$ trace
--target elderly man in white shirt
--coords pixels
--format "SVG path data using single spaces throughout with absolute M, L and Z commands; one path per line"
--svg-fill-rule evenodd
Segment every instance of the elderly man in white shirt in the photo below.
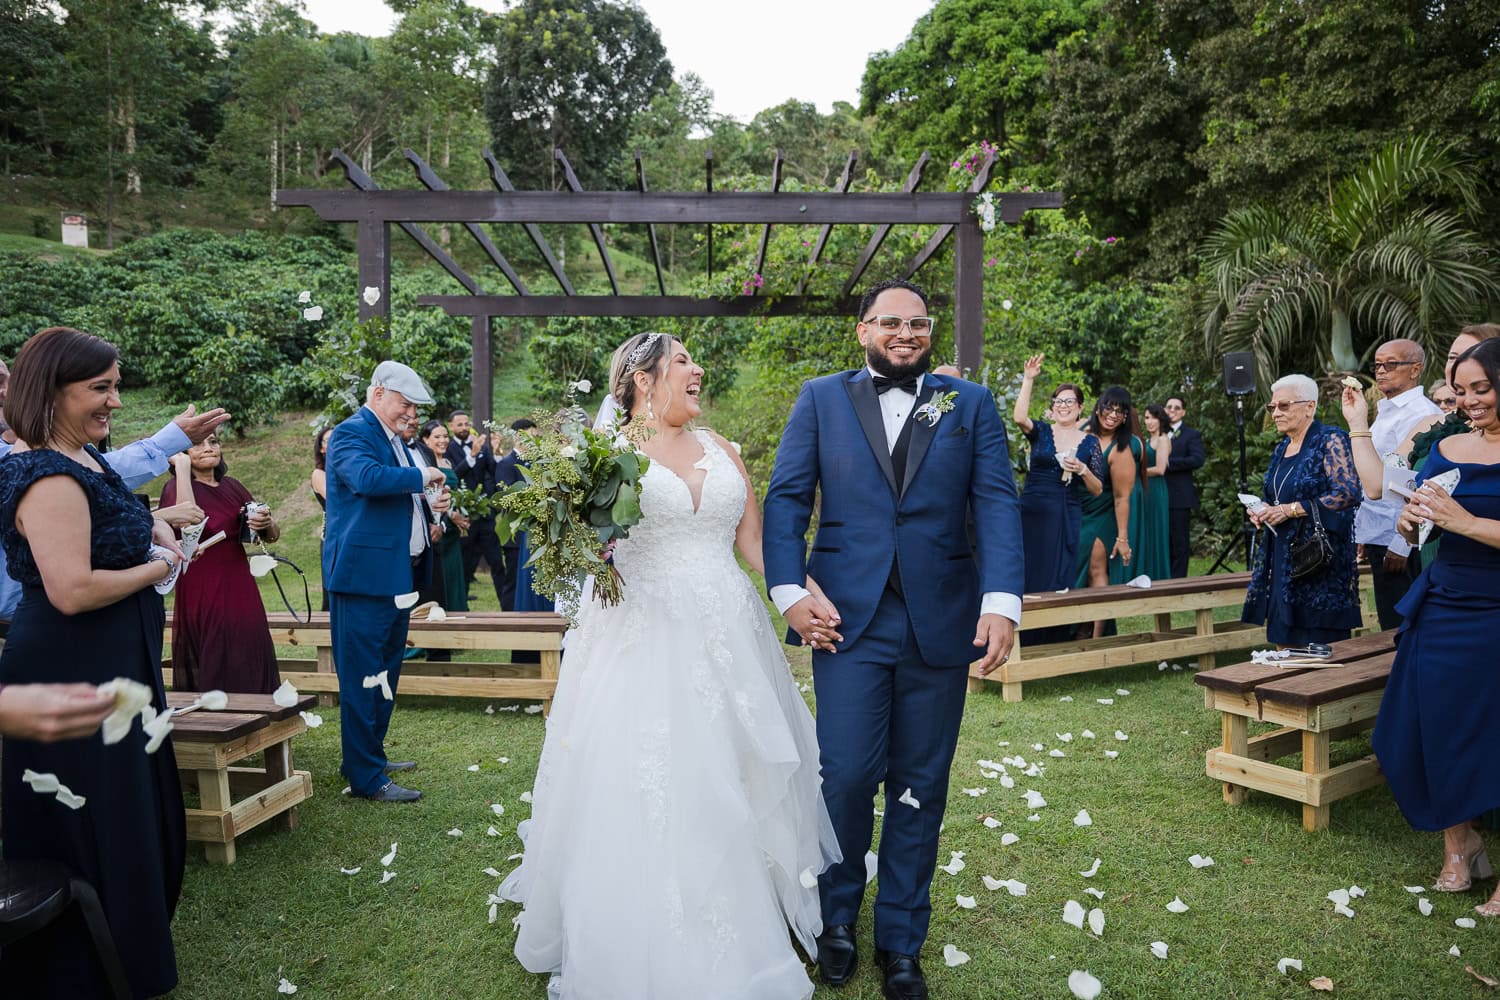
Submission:
M 1377 416 L 1369 431 L 1376 453 L 1383 457 L 1399 451 L 1402 443 L 1443 417 L 1440 408 L 1426 397 L 1420 382 L 1426 358 L 1420 345 L 1408 339 L 1395 339 L 1382 344 L 1376 351 L 1373 367 L 1376 385 L 1384 397 L 1377 402 Z M 1415 575 L 1408 560 L 1411 547 L 1394 528 L 1404 501 L 1399 496 L 1389 495 L 1377 500 L 1365 499 L 1355 517 L 1355 538 L 1372 570 L 1378 617 L 1382 631 L 1398 627 L 1403 619 L 1396 609 Z

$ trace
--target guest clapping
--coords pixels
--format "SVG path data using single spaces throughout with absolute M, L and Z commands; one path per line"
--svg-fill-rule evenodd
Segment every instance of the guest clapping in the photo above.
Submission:
M 1491 340 L 1462 353 L 1449 376 L 1475 432 L 1441 440 L 1422 471 L 1423 482 L 1402 508 L 1396 526 L 1409 543 L 1418 543 L 1420 527 L 1427 522 L 1444 533 L 1443 544 L 1398 606 L 1404 622 L 1372 740 L 1383 773 L 1403 814 L 1415 829 L 1444 832 L 1444 861 L 1434 889 L 1460 893 L 1491 872 L 1483 841 L 1469 820 L 1500 805 L 1500 768 L 1495 767 L 1493 729 L 1500 712 L 1500 676 L 1494 669 L 1494 637 L 1500 629 L 1500 423 L 1496 385 L 1500 382 L 1500 342 Z M 1499 890 L 1476 911 L 1485 916 L 1500 916 Z M 1461 475 L 1451 493 L 1432 480 L 1461 468 Z
M 182 499 L 201 507 L 207 516 L 200 538 L 204 542 L 223 531 L 225 539 L 196 555 L 176 584 L 172 643 L 173 689 L 192 691 L 220 690 L 264 695 L 274 692 L 281 682 L 259 587 L 250 571 L 245 544 L 252 536 L 271 543 L 279 538 L 279 529 L 268 507 L 256 504 L 251 493 L 239 480 L 229 476 L 217 433 L 173 459 L 175 478 L 164 485 L 161 501 L 164 506 Z
M 1265 506 L 1251 511 L 1251 522 L 1260 530 L 1242 621 L 1266 626 L 1268 640 L 1281 646 L 1329 643 L 1349 637 L 1351 629 L 1362 624 L 1351 519 L 1362 496 L 1347 433 L 1316 420 L 1317 386 L 1309 377 L 1295 373 L 1276 380 L 1267 409 L 1283 439 L 1275 446 L 1261 491 Z M 1328 558 L 1302 567 L 1294 566 L 1291 550 L 1315 536 L 1320 526 L 1327 540 Z
M 98 451 L 120 406 L 117 350 L 97 337 L 66 328 L 50 328 L 29 339 L 15 361 L 5 413 L 27 450 L 0 461 L 0 540 L 23 593 L 0 659 L 0 684 L 100 684 L 119 676 L 147 685 L 158 713 L 167 709 L 159 671 L 164 619 L 162 599 L 152 587 L 175 573 L 181 554 L 166 523 L 152 518 Z M 44 744 L 28 739 L 6 740 L 0 803 L 7 861 L 43 860 L 63 863 L 95 886 L 134 997 L 169 993 L 178 982 L 169 924 L 181 889 L 185 848 L 185 816 L 172 742 L 147 755 L 138 737 L 110 747 L 93 738 Z M 61 923 L 4 953 L 4 992 L 19 997 L 87 997 L 111 995 L 96 963 L 79 959 L 94 950 L 81 921 Z M 28 789 L 20 780 L 26 769 L 54 774 L 87 804 L 76 811 Z

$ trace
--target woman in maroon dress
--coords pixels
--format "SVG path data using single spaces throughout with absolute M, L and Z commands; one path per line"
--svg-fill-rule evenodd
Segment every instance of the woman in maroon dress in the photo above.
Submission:
M 218 435 L 213 435 L 173 459 L 175 478 L 164 486 L 161 501 L 163 507 L 185 499 L 196 503 L 207 515 L 201 539 L 206 541 L 222 530 L 226 537 L 194 559 L 176 583 L 172 645 L 173 687 L 177 690 L 198 691 L 218 689 L 238 693 L 272 693 L 281 684 L 262 599 L 239 535 L 241 509 L 254 498 L 239 481 L 227 475 Z M 280 532 L 268 511 L 252 517 L 249 522 L 263 540 L 275 542 Z

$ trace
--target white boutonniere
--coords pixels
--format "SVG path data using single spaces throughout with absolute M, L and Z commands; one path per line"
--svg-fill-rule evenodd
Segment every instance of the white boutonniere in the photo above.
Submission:
M 943 414 L 952 411 L 957 394 L 956 390 L 944 393 L 935 391 L 927 402 L 918 407 L 915 415 L 925 421 L 929 427 L 935 426 Z

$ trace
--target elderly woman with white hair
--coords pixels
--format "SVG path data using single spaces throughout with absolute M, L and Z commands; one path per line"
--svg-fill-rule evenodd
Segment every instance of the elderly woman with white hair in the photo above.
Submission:
M 1318 387 L 1309 377 L 1293 373 L 1275 381 L 1267 411 L 1284 437 L 1275 447 L 1260 495 L 1265 505 L 1253 508 L 1249 516 L 1258 530 L 1252 577 L 1242 615 L 1244 622 L 1266 626 L 1268 639 L 1280 646 L 1304 646 L 1309 643 L 1328 643 L 1349 637 L 1351 630 L 1361 624 L 1353 518 L 1362 495 L 1347 432 L 1316 420 Z

